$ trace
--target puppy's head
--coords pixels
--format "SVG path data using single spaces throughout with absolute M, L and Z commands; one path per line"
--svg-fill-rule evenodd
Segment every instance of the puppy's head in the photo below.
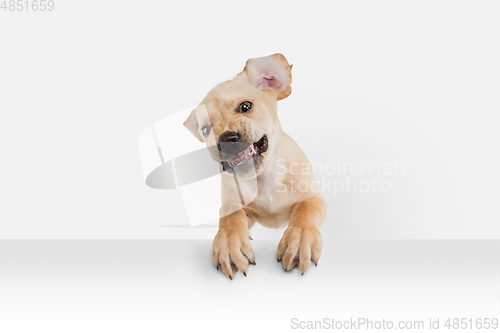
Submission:
M 200 142 L 205 142 L 214 160 L 221 163 L 224 171 L 229 173 L 236 172 L 239 178 L 246 179 L 255 177 L 263 172 L 266 161 L 273 153 L 278 145 L 281 128 L 277 116 L 277 101 L 288 97 L 291 92 L 291 67 L 284 56 L 280 54 L 275 54 L 267 57 L 249 59 L 243 71 L 233 79 L 222 83 L 211 90 L 197 108 L 193 110 L 184 125 Z

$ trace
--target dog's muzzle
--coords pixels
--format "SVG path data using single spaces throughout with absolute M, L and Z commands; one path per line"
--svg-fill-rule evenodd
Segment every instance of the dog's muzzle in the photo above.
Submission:
M 239 134 L 235 132 L 226 132 L 220 137 L 217 145 L 222 157 L 222 162 L 223 170 L 232 174 L 233 168 L 243 164 L 252 158 L 261 154 L 268 150 L 268 141 L 267 134 L 257 141 L 249 145 L 245 143 L 241 142 Z

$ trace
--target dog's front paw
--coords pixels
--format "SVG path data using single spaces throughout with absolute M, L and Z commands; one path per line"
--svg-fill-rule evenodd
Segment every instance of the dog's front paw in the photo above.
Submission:
M 322 249 L 322 240 L 320 232 L 316 227 L 291 226 L 286 229 L 278 247 L 277 254 L 278 261 L 282 260 L 283 266 L 286 271 L 290 271 L 297 265 L 302 275 L 307 270 L 312 262 L 317 265 Z
M 224 229 L 220 229 L 214 239 L 212 249 L 212 259 L 217 268 L 220 267 L 226 276 L 232 279 L 234 273 L 238 270 L 245 276 L 249 263 L 255 264 L 255 257 L 253 249 L 250 244 L 248 232 L 244 230 L 226 228 Z

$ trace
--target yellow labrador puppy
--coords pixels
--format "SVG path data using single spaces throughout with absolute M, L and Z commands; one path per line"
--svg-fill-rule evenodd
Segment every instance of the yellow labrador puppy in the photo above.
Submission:
M 278 228 L 288 225 L 277 249 L 277 259 L 282 261 L 284 269 L 288 271 L 297 266 L 303 275 L 312 262 L 317 265 L 322 249 L 322 239 L 319 230 L 326 215 L 326 204 L 319 191 L 319 186 L 306 156 L 293 139 L 283 131 L 277 116 L 277 102 L 291 95 L 291 67 L 283 54 L 275 54 L 267 57 L 249 59 L 243 71 L 231 80 L 222 83 L 212 89 L 196 109 L 192 111 L 184 125 L 198 140 L 206 143 L 213 159 L 221 164 L 222 192 L 222 206 L 220 210 L 219 230 L 213 242 L 212 253 L 213 261 L 231 280 L 237 269 L 245 275 L 250 262 L 255 265 L 254 252 L 249 241 L 249 229 L 257 222 L 269 228 Z

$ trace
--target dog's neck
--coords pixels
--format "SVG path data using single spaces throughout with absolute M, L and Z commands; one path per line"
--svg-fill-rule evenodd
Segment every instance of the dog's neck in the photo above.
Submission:
M 279 140 L 273 149 L 272 154 L 270 154 L 266 157 L 267 159 L 263 172 L 257 176 L 259 187 L 264 184 L 278 184 L 278 178 L 283 175 L 279 173 L 280 168 L 278 162 L 285 159 L 285 154 L 281 148 L 283 145 L 284 136 L 286 135 L 283 131 L 280 125 L 279 130 Z

